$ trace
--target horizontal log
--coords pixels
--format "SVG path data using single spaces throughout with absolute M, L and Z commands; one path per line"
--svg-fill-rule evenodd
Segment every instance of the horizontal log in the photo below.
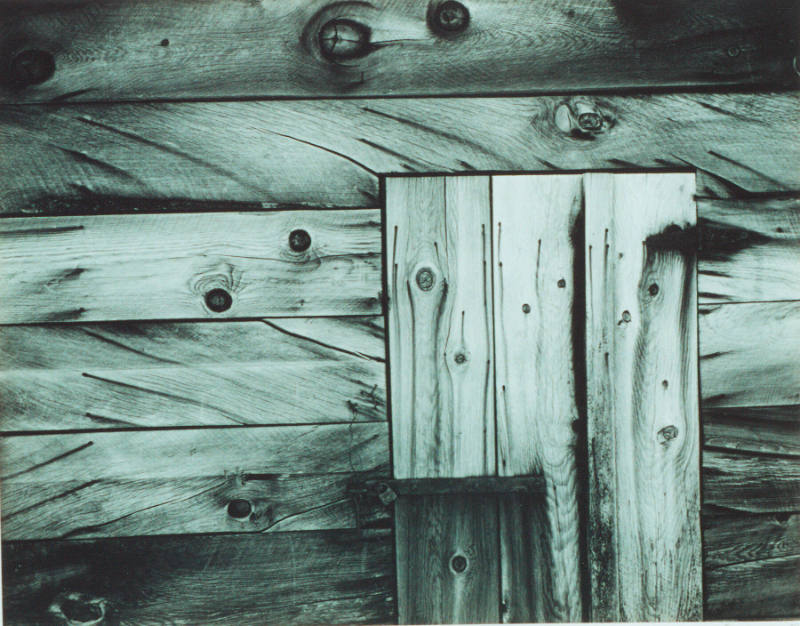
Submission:
M 379 1 L 371 3 L 291 0 L 279 3 L 240 3 L 151 0 L 87 5 L 76 2 L 57 2 L 43 6 L 4 0 L 5 23 L 0 31 L 4 70 L 1 76 L 0 102 L 16 102 L 264 96 L 487 94 L 501 92 L 535 92 L 593 88 L 771 84 L 786 84 L 792 81 L 794 6 L 789 0 L 675 1 L 666 8 L 659 3 L 577 2 L 515 3 L 502 0 L 471 0 L 457 10 L 438 10 L 442 3 Z
M 540 476 L 475 476 L 459 478 L 427 478 L 388 480 L 369 479 L 355 482 L 351 486 L 351 493 L 377 494 L 383 501 L 392 501 L 398 496 L 456 495 L 461 494 L 522 494 L 545 495 L 545 480 Z
M 708 511 L 720 508 L 731 510 L 756 513 L 789 512 L 800 511 L 800 458 L 791 457 L 787 458 L 745 453 L 737 453 L 705 449 L 702 455 L 703 507 Z
M 705 515 L 703 519 L 703 536 L 704 566 L 706 571 L 733 564 L 800 555 L 800 514 L 765 514 L 763 515 L 739 515 L 733 516 Z
M 3 614 L 5 624 L 60 623 L 94 623 L 190 623 L 241 624 L 245 623 L 304 624 L 392 623 L 395 619 L 392 539 L 387 532 L 365 534 L 353 531 L 301 533 L 278 533 L 266 536 L 191 536 L 7 543 L 3 546 Z
M 53 483 L 67 479 L 82 482 L 121 479 L 185 479 L 224 475 L 228 473 L 267 474 L 302 474 L 373 471 L 389 464 L 388 427 L 385 422 L 291 426 L 97 432 L 66 434 L 9 436 L 0 438 L 1 480 L 22 483 Z
M 0 163 L 0 213 L 10 215 L 105 211 L 161 210 L 165 208 L 214 208 L 219 201 L 241 209 L 294 205 L 322 207 L 374 207 L 379 205 L 379 174 L 419 172 L 608 170 L 645 168 L 699 170 L 698 195 L 724 196 L 800 190 L 800 143 L 795 140 L 800 122 L 800 100 L 795 93 L 721 94 L 694 93 L 675 95 L 420 99 L 165 103 L 146 105 L 11 106 L 0 109 L 0 142 L 7 147 Z
M 249 322 L 211 323 L 159 323 L 58 324 L 35 326 L 8 326 L 0 328 L 0 428 L 4 432 L 249 424 L 262 425 L 386 420 L 383 321 L 382 317 L 355 318 L 288 318 Z
M 378 211 L 344 211 L 311 212 L 285 211 L 266 213 L 220 213 L 122 216 L 116 215 L 50 218 L 46 220 L 15 218 L 0 221 L 0 265 L 3 269 L 3 297 L 0 303 L 0 323 L 145 319 L 257 317 L 267 315 L 319 315 L 380 313 L 380 220 Z
M 749 452 L 800 456 L 800 404 L 774 407 L 730 407 L 703 410 L 703 442 L 705 446 L 721 449 L 737 450 Z
M 705 573 L 705 609 L 704 618 L 708 620 L 797 618 L 800 613 L 800 594 L 798 594 L 798 571 L 800 571 L 800 555 L 741 563 L 715 569 Z
M 700 306 L 699 324 L 701 401 L 704 408 L 793 405 L 800 404 L 800 362 L 797 357 L 800 352 L 800 301 L 789 302 L 747 303 Z
M 796 299 L 800 293 L 800 198 L 736 201 L 700 201 L 698 208 L 701 241 L 698 284 L 700 302 L 730 302 Z

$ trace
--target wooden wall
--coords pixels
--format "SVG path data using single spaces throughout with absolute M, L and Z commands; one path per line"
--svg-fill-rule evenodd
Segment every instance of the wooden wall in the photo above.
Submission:
M 696 172 L 699 225 L 699 342 L 702 427 L 704 590 L 706 619 L 800 616 L 800 490 L 800 157 L 796 2 L 792 0 L 677 0 L 673 2 L 468 0 L 454 30 L 443 28 L 438 4 L 418 0 L 243 2 L 168 0 L 21 2 L 0 2 L 0 324 L 0 381 L 4 614 L 7 624 L 76 619 L 310 623 L 390 622 L 396 618 L 390 508 L 348 494 L 350 480 L 389 476 L 381 238 L 384 177 L 430 173 L 670 170 Z M 204 295 L 216 287 L 234 294 L 226 312 L 211 310 Z M 299 229 L 312 237 L 305 249 L 289 236 Z

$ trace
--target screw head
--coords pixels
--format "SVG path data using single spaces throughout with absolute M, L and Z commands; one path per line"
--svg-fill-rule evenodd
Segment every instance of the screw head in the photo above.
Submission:
M 289 243 L 290 249 L 296 252 L 304 252 L 311 246 L 311 238 L 308 232 L 302 229 L 296 229 L 291 232 L 289 236 Z
M 429 268 L 421 268 L 416 275 L 416 282 L 419 288 L 424 291 L 430 291 L 433 287 L 435 283 L 435 277 L 432 270 Z
M 248 500 L 242 499 L 233 499 L 228 503 L 227 511 L 229 516 L 236 519 L 242 519 L 248 517 L 252 511 L 252 505 Z
M 52 77 L 55 71 L 55 63 L 53 55 L 45 50 L 25 50 L 16 55 L 12 61 L 10 69 L 10 74 L 11 80 L 15 85 L 26 86 L 40 84 L 46 81 Z
M 229 309 L 232 304 L 232 297 L 226 290 L 219 288 L 215 288 L 206 293 L 205 300 L 207 307 L 214 312 L 223 312 Z
M 435 9 L 431 17 L 430 23 L 433 30 L 441 34 L 452 34 L 461 32 L 466 29 L 469 23 L 470 17 L 468 9 L 462 4 L 454 0 L 448 0 L 438 5 Z
M 321 28 L 318 35 L 318 43 L 322 56 L 331 61 L 341 61 L 363 57 L 371 51 L 370 40 L 372 31 L 365 25 L 350 19 L 336 18 L 325 23 Z
M 453 571 L 457 573 L 463 573 L 467 569 L 468 563 L 467 558 L 462 555 L 458 554 L 453 556 L 450 562 L 450 565 Z

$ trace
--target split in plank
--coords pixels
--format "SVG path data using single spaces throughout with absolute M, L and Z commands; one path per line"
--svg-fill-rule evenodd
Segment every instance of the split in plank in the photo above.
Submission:
M 8 148 L 0 162 L 0 213 L 13 215 L 76 212 L 192 207 L 197 202 L 207 210 L 215 202 L 250 203 L 254 206 L 373 207 L 379 204 L 379 173 L 494 171 L 538 171 L 657 168 L 700 170 L 698 193 L 705 197 L 800 190 L 800 142 L 795 141 L 800 123 L 800 100 L 796 93 L 756 93 L 565 97 L 343 100 L 249 102 L 77 105 L 69 107 L 9 106 L 0 110 L 0 143 Z M 580 128 L 579 117 L 588 113 L 593 124 L 588 131 Z
M 338 315 L 380 313 L 380 220 L 378 211 L 315 211 L 280 211 L 265 213 L 234 213 L 119 215 L 50 218 L 46 219 L 14 218 L 0 221 L 0 260 L 3 298 L 0 307 L 0 324 L 39 322 L 252 317 L 268 315 Z
M 123 322 L 96 324 L 52 324 L 37 326 L 8 326 L 0 328 L 0 423 L 3 432 L 251 424 L 256 425 L 367 421 L 386 420 L 383 317 L 287 318 L 245 322 L 213 323 Z

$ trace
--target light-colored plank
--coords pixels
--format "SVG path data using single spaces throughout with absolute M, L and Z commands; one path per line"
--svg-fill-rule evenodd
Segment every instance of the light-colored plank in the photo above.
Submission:
M 800 511 L 800 457 L 781 457 L 740 452 L 730 452 L 704 449 L 702 459 L 703 481 L 703 507 L 720 507 L 731 510 L 749 512 L 791 512 Z
M 395 619 L 392 541 L 388 532 L 367 534 L 351 531 L 326 532 L 278 533 L 267 536 L 196 536 L 144 537 L 75 541 L 10 542 L 3 546 L 4 598 L 4 624 L 66 623 L 59 615 L 66 613 L 78 624 L 106 615 L 105 622 L 128 624 L 207 624 L 271 623 L 304 626 L 308 624 L 392 623 Z
M 473 0 L 467 3 L 470 19 L 463 32 L 437 33 L 427 24 L 436 4 L 385 0 L 370 3 L 294 0 L 277 3 L 226 3 L 220 0 L 199 3 L 188 0 L 138 0 L 89 6 L 74 2 L 59 2 L 44 6 L 6 0 L 0 38 L 10 40 L 5 53 L 11 58 L 27 48 L 52 53 L 56 70 L 49 80 L 23 88 L 5 75 L 0 97 L 4 103 L 61 100 L 252 97 L 269 96 L 469 94 L 621 87 L 779 84 L 791 78 L 791 3 L 784 0 L 767 0 L 759 11 L 755 2 L 744 0 L 673 1 L 667 11 L 648 4 L 619 7 L 609 0 L 583 4 L 579 2 L 514 3 L 503 0 Z M 318 40 L 323 26 L 332 19 L 351 19 L 370 31 L 368 43 L 354 58 L 325 59 Z
M 197 323 L 160 323 L 60 324 L 36 326 L 9 326 L 0 328 L 0 423 L 2 431 L 62 430 L 248 424 L 313 423 L 386 420 L 385 372 L 382 318 L 273 319 L 221 324 Z
M 793 405 L 800 403 L 800 302 L 772 302 L 768 303 L 745 303 L 701 306 L 699 311 L 701 392 L 703 408 Z
M 386 188 L 386 226 L 389 345 L 390 358 L 392 432 L 394 475 L 399 478 L 454 477 L 495 474 L 491 274 L 489 266 L 490 252 L 489 178 L 485 177 L 388 178 Z
M 589 540 L 592 587 L 592 620 L 620 621 L 695 620 L 702 616 L 698 392 L 697 387 L 697 332 L 694 227 L 696 223 L 693 174 L 587 174 L 586 179 L 586 322 L 589 465 Z
M 582 608 L 579 562 L 579 530 L 574 422 L 579 418 L 575 394 L 573 327 L 575 285 L 573 233 L 583 227 L 578 221 L 582 203 L 581 176 L 493 176 L 493 248 L 495 315 L 498 473 L 504 475 L 542 474 L 547 482 L 546 529 L 537 531 L 544 533 L 544 559 L 530 559 L 541 570 L 530 575 L 546 580 L 542 583 L 548 591 L 543 609 L 545 621 L 580 621 Z M 511 607 L 519 604 L 513 596 L 517 592 L 527 596 L 527 591 L 516 589 L 509 574 L 503 580 L 504 603 Z M 512 546 L 504 543 L 505 561 Z M 519 532 L 537 533 L 536 529 L 528 527 Z M 529 622 L 539 616 L 525 616 Z
M 732 516 L 726 515 L 705 515 L 703 519 L 704 565 L 706 571 L 732 564 L 798 555 L 800 554 L 800 514 L 771 514 L 745 515 Z
M 800 124 L 800 100 L 795 92 L 755 93 L 610 96 L 417 99 L 167 103 L 140 105 L 78 105 L 70 107 L 5 107 L 0 114 L 0 143 L 6 148 L 0 161 L 0 214 L 142 210 L 158 211 L 166 207 L 214 209 L 219 201 L 246 208 L 268 206 L 377 207 L 380 184 L 376 173 L 461 172 L 471 169 L 513 172 L 598 169 L 665 168 L 700 169 L 700 195 L 800 190 L 800 143 L 795 140 Z M 598 130 L 581 133 L 578 118 L 588 108 L 602 124 Z
M 398 593 L 398 615 L 400 624 L 499 623 L 499 572 L 497 496 L 450 495 L 401 497 L 395 504 L 395 526 Z
M 800 456 L 800 404 L 772 407 L 731 407 L 706 409 L 702 411 L 703 423 L 703 445 L 714 448 L 748 452 Z
M 700 240 L 698 289 L 700 303 L 787 300 L 800 298 L 800 199 L 778 200 L 759 200 L 727 201 L 701 201 L 697 209 L 700 220 Z
M 0 225 L 0 265 L 2 269 L 0 323 L 148 319 L 256 317 L 266 315 L 342 315 L 380 312 L 380 219 L 377 211 L 341 211 L 296 211 L 118 216 L 65 217 L 33 220 L 29 218 L 4 219 Z M 227 310 L 216 312 L 206 303 L 206 295 L 217 288 L 230 296 Z M 291 248 L 289 235 L 301 229 L 311 236 L 305 251 Z
M 4 541 L 61 538 L 111 537 L 174 534 L 236 532 L 278 532 L 360 528 L 367 524 L 391 526 L 390 511 L 376 499 L 356 501 L 347 494 L 348 483 L 363 476 L 351 473 L 299 475 L 252 475 L 232 472 L 224 475 L 195 478 L 189 477 L 140 480 L 136 478 L 81 481 L 65 476 L 54 482 L 29 482 L 12 480 L 4 481 L 2 492 L 2 537 Z
M 0 438 L 0 463 L 3 481 L 30 482 L 59 482 L 67 478 L 77 481 L 128 479 L 197 478 L 235 473 L 288 473 L 293 474 L 370 471 L 387 465 L 389 457 L 387 423 L 377 422 L 304 426 L 244 427 L 200 429 L 97 432 L 86 433 L 18 436 Z

